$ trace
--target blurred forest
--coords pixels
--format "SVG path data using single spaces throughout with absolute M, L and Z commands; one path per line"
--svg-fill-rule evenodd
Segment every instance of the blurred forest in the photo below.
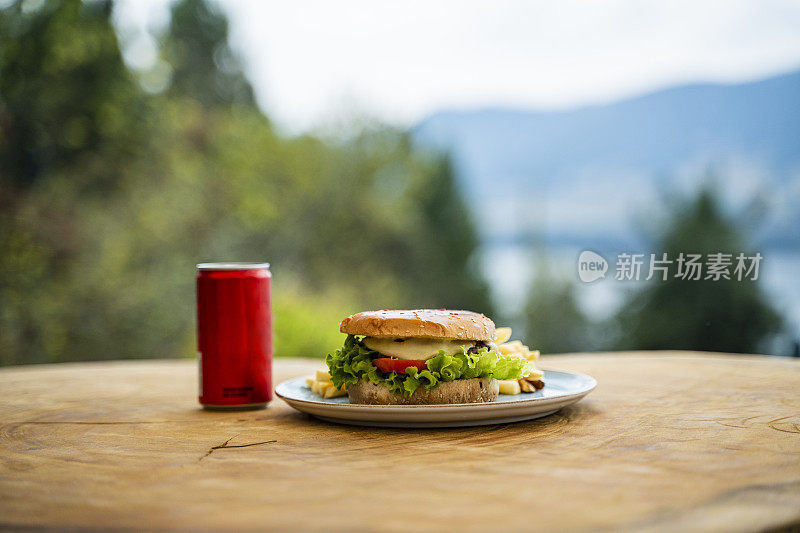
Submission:
M 699 350 L 738 353 L 777 353 L 783 355 L 797 355 L 797 341 L 788 337 L 782 315 L 770 302 L 758 280 L 721 279 L 716 281 L 704 279 L 694 280 L 678 278 L 678 264 L 674 262 L 668 266 L 666 282 L 657 276 L 646 282 L 646 269 L 635 289 L 629 289 L 617 313 L 606 321 L 594 322 L 582 311 L 571 283 L 556 276 L 548 266 L 545 251 L 539 276 L 534 280 L 523 315 L 525 331 L 530 339 L 536 339 L 536 346 L 545 352 L 564 352 L 610 350 Z M 648 249 L 673 259 L 681 253 L 703 255 L 719 253 L 755 255 L 747 228 L 757 227 L 761 209 L 756 201 L 739 213 L 728 213 L 723 209 L 721 196 L 712 175 L 700 178 L 701 186 L 695 194 L 687 195 L 664 193 L 662 203 L 642 216 L 641 227 Z M 613 257 L 609 257 L 609 277 L 614 277 Z
M 338 323 L 345 315 L 365 309 L 430 306 L 471 309 L 493 315 L 488 286 L 477 267 L 478 234 L 448 159 L 415 149 L 407 133 L 375 123 L 362 124 L 342 136 L 281 137 L 257 106 L 241 62 L 228 43 L 228 22 L 215 6 L 202 0 L 180 0 L 172 4 L 171 22 L 159 39 L 159 62 L 149 71 L 130 70 L 124 61 L 109 1 L 49 0 L 41 2 L 14 2 L 0 11 L 0 365 L 128 358 L 190 356 L 195 353 L 194 264 L 209 261 L 268 261 L 272 263 L 276 355 L 320 357 L 341 343 Z M 610 324 L 592 324 L 577 306 L 571 285 L 551 277 L 536 280 L 521 319 L 528 343 L 545 351 L 583 351 L 613 348 L 682 348 L 754 351 L 780 324 L 755 284 L 673 282 L 643 287 Z M 739 251 L 737 227 L 714 208 L 713 198 L 706 196 L 680 204 L 654 240 L 655 248 L 702 251 L 721 244 Z M 710 317 L 719 317 L 711 331 L 705 325 Z
M 767 344 L 783 331 L 783 321 L 779 313 L 769 302 L 760 285 L 753 281 L 738 281 L 734 275 L 731 279 L 709 280 L 687 280 L 676 277 L 678 265 L 674 263 L 668 266 L 668 281 L 657 280 L 630 294 L 616 318 L 617 339 L 615 346 L 619 349 L 699 349 L 723 352 L 761 353 L 769 349 Z M 707 255 L 719 252 L 752 256 L 756 253 L 748 239 L 744 221 L 759 218 L 757 206 L 735 216 L 724 212 L 719 194 L 709 178 L 705 187 L 692 197 L 675 196 L 666 199 L 666 220 L 656 220 L 650 232 L 651 248 L 675 259 L 681 252 Z
M 337 323 L 347 314 L 367 308 L 407 306 L 460 307 L 491 313 L 487 286 L 469 260 L 478 242 L 470 216 L 458 193 L 448 160 L 415 152 L 406 134 L 380 125 L 367 125 L 346 141 L 311 137 L 282 138 L 254 104 L 253 91 L 227 41 L 227 19 L 202 0 L 184 0 L 173 4 L 170 27 L 160 38 L 160 58 L 170 67 L 166 88 L 154 95 L 143 89 L 153 73 L 128 71 L 111 21 L 112 5 L 108 1 L 61 0 L 35 4 L 18 1 L 0 12 L 0 331 L 1 364 L 194 355 L 194 264 L 228 259 L 272 262 L 276 355 L 320 357 L 342 342 Z

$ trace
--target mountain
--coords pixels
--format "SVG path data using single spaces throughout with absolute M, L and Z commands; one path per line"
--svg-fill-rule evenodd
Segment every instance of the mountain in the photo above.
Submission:
M 470 111 L 443 111 L 430 116 L 411 131 L 416 145 L 451 154 L 467 198 L 483 220 L 485 240 L 524 240 L 536 235 L 555 242 L 580 242 L 619 247 L 635 241 L 638 234 L 637 219 L 648 216 L 663 191 L 678 191 L 697 186 L 710 171 L 732 207 L 737 208 L 760 194 L 769 204 L 768 220 L 753 231 L 758 240 L 780 246 L 800 249 L 800 70 L 758 81 L 738 84 L 698 84 L 675 87 L 617 102 L 556 112 L 497 109 Z

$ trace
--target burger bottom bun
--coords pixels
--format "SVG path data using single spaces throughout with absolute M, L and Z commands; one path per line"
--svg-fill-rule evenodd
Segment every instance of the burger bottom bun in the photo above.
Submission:
M 499 382 L 492 378 L 474 378 L 470 379 L 460 379 L 442 383 L 431 391 L 420 387 L 410 396 L 394 394 L 383 384 L 378 385 L 368 381 L 361 381 L 347 388 L 350 403 L 355 404 L 388 405 L 422 405 L 445 404 L 479 403 L 494 402 L 499 396 Z

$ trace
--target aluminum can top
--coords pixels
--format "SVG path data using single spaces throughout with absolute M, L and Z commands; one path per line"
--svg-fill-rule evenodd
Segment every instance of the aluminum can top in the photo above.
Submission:
M 244 270 L 259 270 L 264 269 L 269 270 L 270 264 L 268 263 L 242 262 L 226 262 L 224 263 L 203 263 L 197 264 L 197 269 L 201 271 L 221 271 Z

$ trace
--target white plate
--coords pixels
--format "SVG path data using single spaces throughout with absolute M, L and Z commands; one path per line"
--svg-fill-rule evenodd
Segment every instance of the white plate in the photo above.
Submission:
M 325 399 L 311 391 L 302 377 L 281 382 L 275 389 L 276 394 L 295 409 L 327 421 L 345 424 L 384 427 L 424 428 L 429 427 L 451 427 L 485 425 L 524 421 L 549 415 L 566 406 L 578 401 L 594 389 L 597 384 L 595 379 L 587 375 L 572 372 L 545 370 L 544 375 L 545 387 L 534 393 L 524 393 L 517 395 L 500 395 L 496 402 L 473 404 L 425 405 L 402 405 L 398 406 L 350 404 L 347 397 Z

